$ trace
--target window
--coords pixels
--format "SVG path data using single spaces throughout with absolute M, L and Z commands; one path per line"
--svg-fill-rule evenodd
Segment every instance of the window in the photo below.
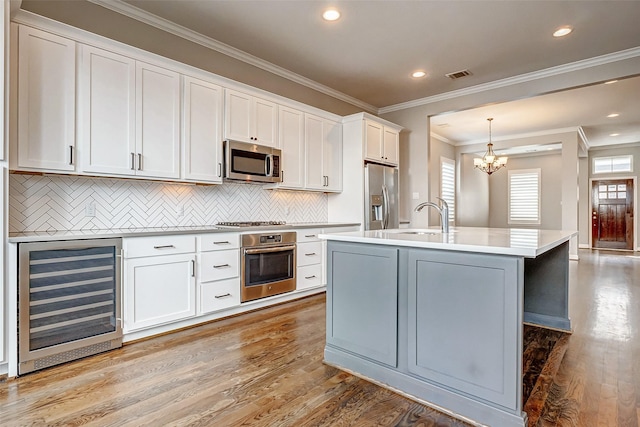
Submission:
M 623 156 L 601 157 L 593 158 L 593 174 L 604 173 L 632 172 L 632 155 L 625 155 Z
M 532 169 L 528 170 L 508 170 L 509 204 L 509 224 L 540 224 L 540 169 Z
M 441 158 L 441 177 L 440 181 L 441 185 L 440 190 L 441 198 L 445 200 L 448 205 L 449 211 L 449 221 L 450 225 L 455 225 L 455 161 L 445 158 Z

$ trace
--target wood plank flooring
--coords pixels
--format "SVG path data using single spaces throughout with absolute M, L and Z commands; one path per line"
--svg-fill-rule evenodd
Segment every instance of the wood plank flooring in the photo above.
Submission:
M 5 426 L 308 426 L 466 426 L 462 422 L 321 363 L 325 329 L 324 294 L 291 303 L 128 345 L 120 349 L 0 383 L 0 425 Z M 571 314 L 574 330 L 556 376 L 547 380 L 548 395 L 533 426 L 623 426 L 640 427 L 640 349 L 638 331 L 640 324 L 640 259 L 618 254 L 581 251 L 581 262 L 571 262 Z

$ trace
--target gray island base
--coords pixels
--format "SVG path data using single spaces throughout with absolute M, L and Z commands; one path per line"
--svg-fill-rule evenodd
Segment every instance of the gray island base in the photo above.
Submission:
M 522 410 L 522 378 L 523 322 L 570 331 L 571 327 L 568 312 L 568 284 L 569 240 L 573 232 L 532 230 L 538 234 L 524 242 L 513 239 L 511 230 L 455 228 L 452 236 L 434 234 L 403 234 L 397 230 L 355 232 L 320 236 L 327 239 L 327 333 L 324 357 L 325 362 L 461 419 L 479 425 L 525 427 L 528 417 Z

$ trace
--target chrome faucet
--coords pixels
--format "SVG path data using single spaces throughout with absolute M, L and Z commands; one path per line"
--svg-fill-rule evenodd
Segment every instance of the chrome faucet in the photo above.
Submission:
M 440 215 L 441 223 L 441 229 L 442 233 L 449 233 L 449 212 L 448 205 L 444 199 L 437 197 L 437 199 L 441 201 L 440 205 L 433 202 L 424 202 L 420 204 L 415 208 L 415 212 L 419 212 L 425 207 L 432 207 L 436 209 Z

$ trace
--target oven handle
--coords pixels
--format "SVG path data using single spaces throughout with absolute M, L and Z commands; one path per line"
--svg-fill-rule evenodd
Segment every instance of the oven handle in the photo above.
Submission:
M 249 255 L 254 254 L 268 253 L 281 252 L 289 250 L 295 250 L 295 245 L 289 245 L 285 246 L 281 246 L 266 248 L 244 249 L 244 253 Z

